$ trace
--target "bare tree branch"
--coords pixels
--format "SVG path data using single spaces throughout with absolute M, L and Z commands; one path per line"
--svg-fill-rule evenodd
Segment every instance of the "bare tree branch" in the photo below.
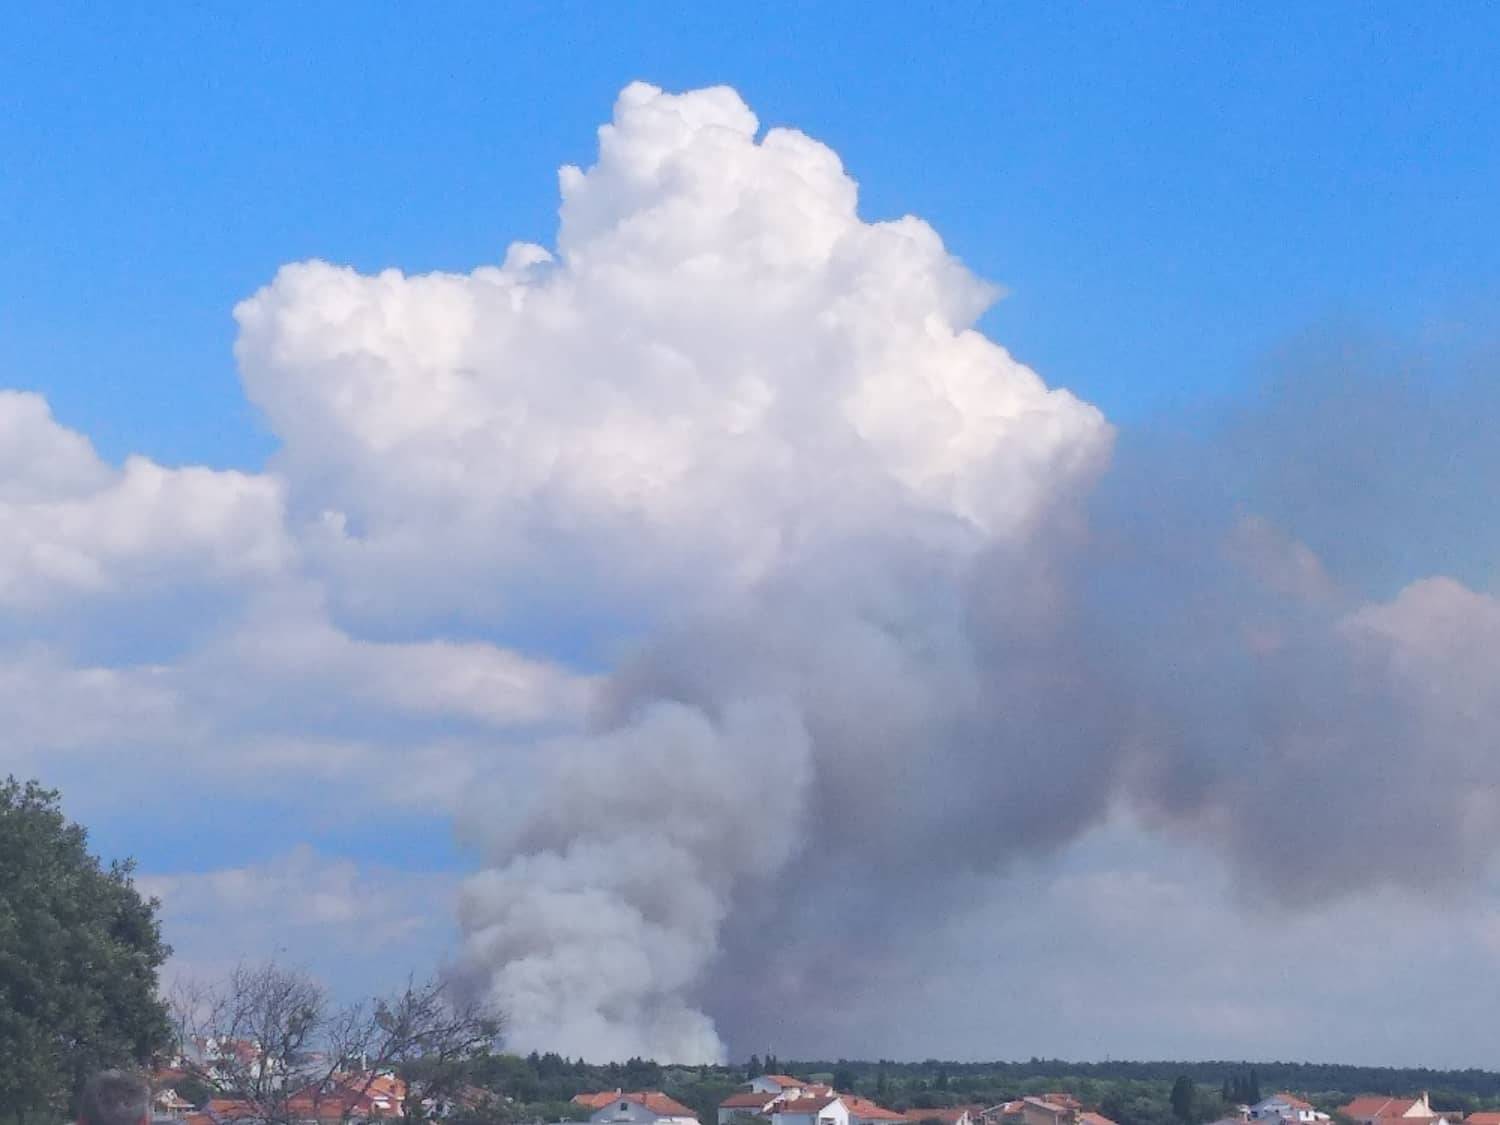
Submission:
M 335 1008 L 324 989 L 307 975 L 272 963 L 257 967 L 238 966 L 219 988 L 182 984 L 169 999 L 184 1058 L 197 1078 L 220 1097 L 234 1103 L 232 1111 L 242 1121 L 268 1125 L 297 1125 L 304 1120 L 331 1121 L 363 1123 L 379 1116 L 399 1117 L 408 1123 L 430 1122 L 447 1113 L 468 1083 L 476 1063 L 494 1049 L 504 1022 L 497 1011 L 482 1003 L 456 997 L 451 986 L 439 977 L 418 984 L 413 977 L 392 997 Z

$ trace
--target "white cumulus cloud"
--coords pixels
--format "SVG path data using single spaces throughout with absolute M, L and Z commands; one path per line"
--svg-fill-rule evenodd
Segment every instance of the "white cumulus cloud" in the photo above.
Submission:
M 237 310 L 244 384 L 285 443 L 276 463 L 301 522 L 305 544 L 350 609 L 378 614 L 427 609 L 502 615 L 533 586 L 562 581 L 579 597 L 609 600 L 720 595 L 759 580 L 828 535 L 879 525 L 894 512 L 913 511 L 989 534 L 1013 534 L 1103 467 L 1111 432 L 1096 410 L 1042 380 L 972 328 L 994 292 L 952 259 L 931 227 L 913 218 L 870 224 L 856 214 L 856 188 L 830 149 L 791 129 L 758 134 L 756 117 L 726 88 L 673 96 L 637 83 L 622 93 L 592 169 L 564 168 L 558 252 L 517 244 L 502 265 L 459 275 L 361 274 L 319 262 L 290 266 Z M 431 581 L 439 557 L 448 578 Z
M 0 391 L 0 525 L 0 606 L 18 610 L 44 607 L 69 597 L 124 594 L 209 583 L 240 582 L 280 570 L 293 552 L 284 527 L 280 484 L 268 476 L 193 467 L 171 470 L 142 457 L 130 457 L 121 470 L 103 464 L 84 437 L 57 424 L 39 395 Z

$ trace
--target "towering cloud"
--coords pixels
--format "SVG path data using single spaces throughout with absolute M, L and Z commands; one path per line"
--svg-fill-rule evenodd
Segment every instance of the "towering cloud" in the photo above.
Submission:
M 286 267 L 273 284 L 238 308 L 245 385 L 284 441 L 278 461 L 313 558 L 352 609 L 487 612 L 499 620 L 542 587 L 615 605 L 708 603 L 751 586 L 822 544 L 899 519 L 932 535 L 1021 534 L 1101 466 L 1110 438 L 1098 412 L 1041 381 L 970 327 L 992 294 L 947 254 L 934 231 L 916 219 L 867 225 L 855 215 L 856 189 L 828 148 L 785 128 L 756 139 L 757 120 L 727 88 L 674 96 L 637 84 L 621 94 L 614 123 L 600 130 L 600 162 L 587 172 L 565 167 L 558 252 L 516 244 L 503 265 L 462 276 L 367 276 L 315 262 Z M 453 569 L 450 582 L 431 583 L 431 560 L 441 554 Z

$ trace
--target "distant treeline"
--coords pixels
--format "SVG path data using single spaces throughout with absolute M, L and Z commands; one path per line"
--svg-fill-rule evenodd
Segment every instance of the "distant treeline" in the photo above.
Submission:
M 801 1060 L 754 1057 L 739 1066 L 666 1067 L 645 1059 L 601 1066 L 550 1054 L 495 1055 L 480 1066 L 476 1079 L 505 1100 L 503 1111 L 483 1118 L 485 1122 L 554 1121 L 586 1115 L 567 1101 L 576 1093 L 601 1089 L 660 1089 L 693 1108 L 705 1125 L 715 1123 L 718 1103 L 756 1073 L 784 1073 L 827 1083 L 901 1111 L 969 1103 L 990 1104 L 1030 1094 L 1064 1090 L 1121 1125 L 1200 1125 L 1231 1113 L 1235 1104 L 1282 1090 L 1295 1091 L 1329 1113 L 1358 1093 L 1410 1094 L 1428 1090 L 1436 1109 L 1466 1111 L 1500 1106 L 1500 1072 L 1248 1061 L 1083 1063 L 1049 1059 L 1008 1062 Z
M 1183 1075 L 1200 1086 L 1221 1088 L 1225 1080 L 1254 1072 L 1264 1094 L 1286 1089 L 1294 1092 L 1356 1095 L 1362 1093 L 1402 1094 L 1428 1090 L 1433 1094 L 1488 1101 L 1500 1100 L 1500 1072 L 1478 1069 L 1447 1070 L 1358 1066 L 1342 1064 L 1270 1061 L 1126 1061 L 1084 1062 L 1033 1058 L 1027 1061 L 962 1063 L 931 1059 L 921 1062 L 829 1060 L 788 1061 L 781 1064 L 792 1073 L 845 1071 L 866 1079 L 884 1070 L 888 1078 L 931 1083 L 945 1080 L 951 1088 L 979 1089 L 1043 1078 L 1171 1082 Z

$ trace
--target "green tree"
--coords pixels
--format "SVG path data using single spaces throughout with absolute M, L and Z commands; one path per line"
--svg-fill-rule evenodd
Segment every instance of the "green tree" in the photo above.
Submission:
M 1195 1087 L 1191 1079 L 1183 1074 L 1174 1080 L 1170 1095 L 1170 1101 L 1174 1116 L 1180 1121 L 1188 1124 L 1193 1118 Z
M 157 995 L 157 973 L 170 951 L 161 939 L 156 901 L 143 898 L 133 884 L 130 861 L 103 866 L 88 850 L 86 830 L 63 817 L 57 792 L 10 777 L 0 787 L 0 1101 L 21 1123 L 34 1116 L 58 1117 L 90 1073 L 105 1066 L 143 1065 L 170 1043 L 170 1020 Z

